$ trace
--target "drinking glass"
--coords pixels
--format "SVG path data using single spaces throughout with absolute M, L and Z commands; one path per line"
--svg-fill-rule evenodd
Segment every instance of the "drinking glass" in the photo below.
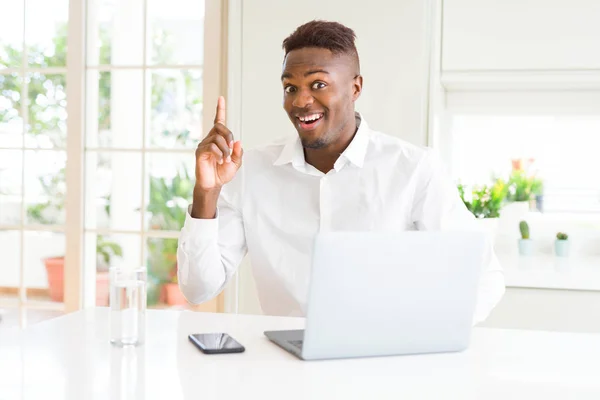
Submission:
M 134 346 L 143 344 L 145 337 L 146 292 L 146 286 L 147 272 L 145 267 L 130 269 L 122 267 L 112 267 L 110 270 L 110 342 L 115 345 L 120 347 L 132 345 Z

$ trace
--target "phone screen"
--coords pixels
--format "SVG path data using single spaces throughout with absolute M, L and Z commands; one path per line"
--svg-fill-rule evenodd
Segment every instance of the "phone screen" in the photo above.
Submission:
M 204 352 L 239 352 L 244 350 L 244 347 L 238 342 L 226 333 L 210 333 L 206 334 L 195 334 L 189 335 L 190 340 Z

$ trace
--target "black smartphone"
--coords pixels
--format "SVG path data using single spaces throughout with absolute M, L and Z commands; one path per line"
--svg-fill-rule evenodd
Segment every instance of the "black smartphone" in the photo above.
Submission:
M 189 340 L 205 354 L 239 353 L 244 352 L 245 348 L 238 342 L 236 340 L 226 333 L 209 333 L 207 334 L 191 334 L 188 336 Z

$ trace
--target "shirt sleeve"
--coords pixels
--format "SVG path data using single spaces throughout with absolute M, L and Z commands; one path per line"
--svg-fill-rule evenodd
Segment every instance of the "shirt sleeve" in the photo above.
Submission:
M 207 301 L 219 294 L 234 274 L 247 251 L 245 235 L 241 210 L 241 198 L 240 175 L 239 171 L 235 179 L 223 187 L 218 202 L 217 214 L 214 219 L 196 219 L 191 217 L 191 206 L 189 206 L 184 225 L 180 233 L 177 254 L 179 287 L 186 298 L 190 303 L 197 304 Z
M 417 173 L 419 180 L 416 187 L 413 211 L 413 220 L 418 230 L 450 230 L 455 229 L 466 230 L 483 230 L 478 225 L 474 216 L 468 210 L 461 199 L 456 186 L 450 177 L 439 155 L 433 149 L 427 149 L 419 164 Z M 480 275 L 476 307 L 474 315 L 474 324 L 484 321 L 502 297 L 505 291 L 505 285 L 503 271 L 493 249 L 493 244 L 488 238 L 485 249 L 481 275 Z

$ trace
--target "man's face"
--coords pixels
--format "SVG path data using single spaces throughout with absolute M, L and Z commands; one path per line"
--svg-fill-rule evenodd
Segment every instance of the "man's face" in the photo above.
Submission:
M 305 148 L 317 149 L 322 148 L 335 141 L 346 126 L 354 121 L 354 103 L 360 94 L 362 82 L 362 78 L 358 76 L 356 63 L 351 55 L 334 55 L 330 50 L 319 48 L 309 47 L 291 51 L 286 57 L 283 64 L 282 82 L 284 91 L 284 107 L 290 119 L 296 128 Z

